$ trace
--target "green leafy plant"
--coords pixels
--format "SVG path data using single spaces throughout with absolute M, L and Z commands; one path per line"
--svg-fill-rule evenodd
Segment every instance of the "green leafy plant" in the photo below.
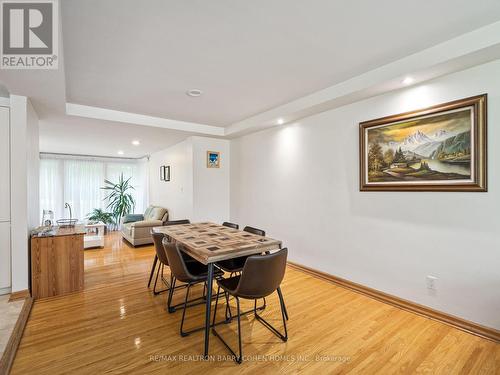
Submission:
M 113 214 L 109 212 L 105 212 L 104 210 L 97 208 L 95 208 L 91 213 L 87 214 L 86 218 L 90 221 L 101 222 L 107 225 L 110 224 L 114 224 L 114 221 Z
M 105 186 L 100 189 L 109 191 L 108 195 L 103 199 L 108 201 L 107 207 L 111 212 L 116 226 L 118 226 L 121 217 L 132 212 L 135 206 L 135 202 L 130 191 L 135 189 L 130 183 L 131 177 L 125 180 L 122 173 L 117 184 L 108 180 L 104 180 Z

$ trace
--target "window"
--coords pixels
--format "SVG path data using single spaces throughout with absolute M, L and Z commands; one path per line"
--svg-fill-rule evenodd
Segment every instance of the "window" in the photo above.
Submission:
M 82 220 L 95 208 L 100 208 L 106 210 L 107 202 L 105 201 L 106 191 L 101 189 L 104 185 L 104 180 L 107 179 L 116 183 L 123 172 L 124 179 L 131 178 L 131 183 L 134 188 L 132 192 L 136 205 L 134 212 L 143 213 L 147 203 L 147 178 L 145 161 L 118 161 L 94 158 L 90 159 L 83 159 L 42 156 L 40 162 L 40 213 L 45 209 L 54 211 L 54 216 L 56 220 L 60 218 L 68 218 L 69 213 L 65 212 L 64 205 L 67 201 L 72 207 L 73 217 Z

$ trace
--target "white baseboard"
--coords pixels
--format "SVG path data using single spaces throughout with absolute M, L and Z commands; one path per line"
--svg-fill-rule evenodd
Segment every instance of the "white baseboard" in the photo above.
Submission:
M 0 295 L 10 294 L 11 292 L 11 287 L 7 287 L 9 288 L 0 288 Z

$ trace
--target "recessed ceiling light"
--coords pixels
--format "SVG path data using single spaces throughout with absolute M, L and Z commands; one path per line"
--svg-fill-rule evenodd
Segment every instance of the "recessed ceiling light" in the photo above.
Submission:
M 408 85 L 412 84 L 414 81 L 414 79 L 412 77 L 408 76 L 404 78 L 402 82 L 403 84 Z
M 284 124 L 284 119 L 283 118 L 279 118 L 277 121 L 278 124 L 280 125 Z
M 132 145 L 137 146 L 139 146 L 140 145 L 140 141 L 138 140 L 133 140 L 132 143 Z
M 188 96 L 193 97 L 198 97 L 202 95 L 202 90 L 198 89 L 189 89 L 186 93 Z
M 124 151 L 120 150 L 116 153 L 119 155 L 124 155 Z

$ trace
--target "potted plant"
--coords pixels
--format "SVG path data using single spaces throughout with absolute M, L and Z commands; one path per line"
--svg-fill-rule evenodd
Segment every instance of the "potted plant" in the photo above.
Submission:
M 130 183 L 131 177 L 125 180 L 122 173 L 118 182 L 114 183 L 108 180 L 104 180 L 105 184 L 101 189 L 109 191 L 109 194 L 103 199 L 108 201 L 107 208 L 111 211 L 116 229 L 118 228 L 121 217 L 134 211 L 135 202 L 130 191 L 135 189 Z
M 95 208 L 91 213 L 87 214 L 86 218 L 91 222 L 98 223 L 96 222 L 101 222 L 105 224 L 106 225 L 105 230 L 107 230 L 108 225 L 110 225 L 114 224 L 113 214 L 109 212 L 105 212 L 104 210 L 97 208 Z

